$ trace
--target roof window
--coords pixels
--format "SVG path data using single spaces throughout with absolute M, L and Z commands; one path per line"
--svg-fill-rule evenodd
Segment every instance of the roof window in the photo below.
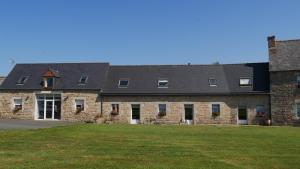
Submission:
M 129 85 L 129 79 L 120 79 L 119 82 L 118 86 L 120 87 L 118 88 L 127 88 Z
M 17 81 L 17 85 L 24 85 L 28 79 L 30 77 L 28 76 L 23 76 Z
M 88 79 L 88 76 L 87 75 L 83 75 L 80 77 L 79 84 L 86 84 Z
M 212 87 L 216 87 L 217 86 L 217 82 L 215 78 L 209 78 L 208 81 L 209 81 L 209 85 Z
M 169 79 L 159 79 L 158 82 L 158 87 L 161 88 L 168 88 L 168 83 L 169 85 L 168 80 Z
M 240 86 L 251 86 L 252 84 L 252 82 L 250 78 L 240 78 L 240 84 L 239 82 Z

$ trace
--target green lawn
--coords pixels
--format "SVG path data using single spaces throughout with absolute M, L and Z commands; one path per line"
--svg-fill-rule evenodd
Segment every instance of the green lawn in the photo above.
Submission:
M 263 169 L 272 168 L 293 169 L 300 168 L 300 128 L 292 127 L 260 127 L 246 126 L 242 127 L 228 126 L 185 126 L 127 125 L 107 125 L 83 124 L 79 125 L 52 128 L 48 129 L 26 130 L 0 131 L 0 168 L 47 168 L 51 169 L 68 168 L 118 168 L 122 169 L 145 168 L 163 169 L 172 168 L 184 169 L 185 168 L 194 168 L 201 169 L 218 168 L 222 169 L 231 168 L 259 168 Z

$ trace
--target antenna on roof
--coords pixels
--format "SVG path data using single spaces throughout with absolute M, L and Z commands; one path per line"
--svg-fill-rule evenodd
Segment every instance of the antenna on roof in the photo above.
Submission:
M 13 66 L 17 63 L 16 62 L 14 58 L 10 58 L 9 61 L 12 67 Z

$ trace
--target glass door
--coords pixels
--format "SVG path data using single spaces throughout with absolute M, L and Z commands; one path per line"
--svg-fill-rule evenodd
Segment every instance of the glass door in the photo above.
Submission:
M 138 104 L 132 104 L 131 108 L 132 106 L 132 115 L 131 124 L 136 124 L 140 123 L 140 105 Z
M 238 111 L 238 124 L 242 124 L 243 125 L 248 124 L 247 115 L 247 107 L 245 106 L 239 106 Z
M 194 115 L 193 104 L 186 104 L 184 105 L 185 117 L 185 123 L 189 124 L 193 124 L 193 117 Z
M 46 100 L 46 117 L 44 118 L 48 119 L 52 119 L 53 115 L 53 101 L 51 100 L 52 101 Z

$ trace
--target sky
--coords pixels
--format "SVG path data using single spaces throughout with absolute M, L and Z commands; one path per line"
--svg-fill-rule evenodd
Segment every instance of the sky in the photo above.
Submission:
M 16 63 L 73 62 L 109 62 L 114 65 L 157 64 L 210 64 L 217 61 L 221 63 L 237 63 L 264 62 L 268 61 L 267 36 L 274 35 L 281 40 L 300 38 L 300 0 L 294 0 L 157 0 L 20 0 L 0 0 L 0 75 L 7 75 Z

